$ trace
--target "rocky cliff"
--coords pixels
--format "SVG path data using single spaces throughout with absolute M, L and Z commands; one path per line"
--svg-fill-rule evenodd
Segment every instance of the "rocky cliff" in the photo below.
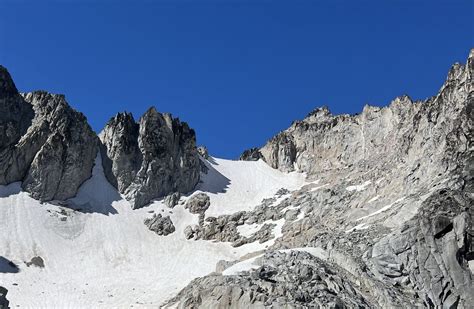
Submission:
M 22 188 L 28 192 L 35 198 L 43 201 L 54 200 L 63 200 L 74 196 L 82 183 L 91 176 L 92 167 L 97 150 L 97 137 L 88 124 L 84 115 L 72 109 L 67 103 L 63 95 L 55 95 L 40 91 L 20 95 L 5 67 L 0 67 L 0 124 L 2 128 L 0 138 L 0 184 L 6 184 L 17 181 L 22 181 Z
M 192 190 L 199 180 L 199 173 L 200 169 L 198 153 L 195 143 L 195 132 L 185 123 L 176 118 L 172 118 L 170 114 L 161 114 L 151 107 L 140 119 L 136 124 L 131 114 L 119 113 L 107 123 L 100 135 L 103 147 L 104 168 L 107 178 L 132 204 L 132 208 L 138 208 L 147 204 L 153 199 L 175 192 L 188 192 Z
M 64 200 L 75 196 L 82 183 L 90 177 L 99 145 L 102 150 L 103 166 L 107 178 L 132 204 L 133 208 L 142 207 L 153 199 L 170 193 L 191 191 L 199 180 L 199 158 L 195 143 L 195 133 L 189 126 L 168 114 L 160 114 L 152 107 L 136 123 L 130 113 L 120 113 L 110 120 L 100 135 L 100 141 L 89 125 L 84 115 L 71 108 L 66 101 L 64 96 L 52 94 L 42 91 L 20 94 L 6 69 L 0 66 L 0 185 L 21 181 L 23 189 L 36 199 L 43 201 Z
M 238 261 L 222 261 L 214 274 L 195 280 L 167 303 L 178 308 L 262 307 L 309 308 L 318 307 L 341 308 L 379 307 L 384 308 L 432 307 L 441 308 L 471 308 L 474 301 L 473 277 L 474 273 L 474 181 L 474 135 L 474 50 L 472 50 L 465 65 L 455 64 L 437 95 L 425 101 L 413 101 L 407 96 L 399 97 L 384 108 L 366 106 L 359 115 L 331 115 L 327 108 L 318 108 L 301 121 L 294 122 L 291 127 L 275 136 L 263 148 L 246 151 L 240 159 L 253 160 L 261 158 L 274 168 L 287 172 L 296 170 L 307 173 L 310 183 L 297 191 L 265 201 L 253 210 L 223 216 L 206 218 L 199 227 L 195 227 L 198 238 L 232 242 L 234 247 L 257 240 L 268 234 L 268 225 L 284 221 L 280 236 L 251 267 L 240 266 L 241 272 L 230 272 L 231 265 L 249 265 L 249 260 L 244 257 Z M 308 256 L 294 257 L 302 247 L 317 253 L 317 260 Z M 258 228 L 252 235 L 243 235 L 239 231 L 256 224 Z

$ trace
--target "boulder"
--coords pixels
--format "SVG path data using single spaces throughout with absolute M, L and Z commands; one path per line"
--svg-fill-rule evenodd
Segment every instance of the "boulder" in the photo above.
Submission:
M 148 218 L 144 220 L 144 224 L 152 231 L 161 236 L 166 236 L 174 232 L 175 231 L 175 227 L 169 216 L 164 217 L 160 214 L 154 214 L 152 218 Z

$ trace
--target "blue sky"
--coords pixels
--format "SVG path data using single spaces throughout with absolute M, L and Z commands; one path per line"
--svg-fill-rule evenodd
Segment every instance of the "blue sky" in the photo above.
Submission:
M 197 132 L 198 143 L 206 145 L 214 156 L 235 158 L 246 148 L 262 145 L 269 138 L 318 106 L 327 105 L 333 113 L 357 113 L 366 103 L 382 106 L 398 95 L 407 94 L 416 99 L 423 99 L 435 94 L 443 82 L 452 63 L 465 61 L 470 48 L 474 47 L 474 1 L 411 1 L 405 0 L 379 1 L 183 1 L 73 1 L 17 1 L 3 0 L 0 4 L 0 63 L 8 68 L 21 92 L 42 89 L 57 93 L 64 93 L 72 106 L 85 114 L 95 130 L 99 132 L 107 120 L 119 111 L 131 111 L 137 119 L 152 104 L 161 112 L 169 112 L 190 124 Z

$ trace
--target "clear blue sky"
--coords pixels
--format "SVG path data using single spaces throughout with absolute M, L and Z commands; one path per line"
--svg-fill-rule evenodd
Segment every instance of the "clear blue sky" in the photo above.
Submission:
M 1 0 L 0 5 L 0 63 L 7 67 L 21 91 L 41 89 L 56 93 L 64 93 L 72 106 L 85 114 L 95 130 L 99 132 L 107 120 L 119 111 L 131 111 L 137 119 L 152 104 L 160 111 L 169 112 L 187 122 L 196 130 L 199 144 L 207 145 L 212 155 L 234 159 L 246 148 L 262 145 L 269 138 L 318 106 L 327 105 L 333 113 L 357 113 L 366 103 L 382 106 L 398 95 L 407 94 L 418 100 L 436 94 L 453 62 L 465 62 L 470 48 L 474 46 L 474 1 L 414 1 L 404 0 L 382 1 L 216 1 L 73 1 L 21 1 Z

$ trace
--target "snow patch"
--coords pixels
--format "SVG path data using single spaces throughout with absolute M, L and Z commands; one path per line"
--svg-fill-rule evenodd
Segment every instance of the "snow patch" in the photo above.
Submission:
M 367 203 L 371 203 L 379 199 L 380 197 L 380 195 L 376 195 L 376 196 L 369 200 Z
M 279 189 L 284 188 L 293 191 L 300 188 L 308 183 L 305 181 L 306 174 L 298 172 L 284 173 L 271 167 L 261 160 L 257 161 L 235 161 L 215 158 L 211 157 L 205 164 L 209 169 L 208 173 L 203 175 L 202 181 L 197 187 L 197 191 L 204 192 L 210 196 L 210 207 L 206 212 L 206 216 L 217 216 L 225 214 L 231 214 L 240 211 L 250 211 L 260 204 L 263 199 L 273 197 Z M 288 194 L 281 199 L 288 197 Z
M 255 223 L 253 224 L 246 224 L 237 226 L 237 230 L 240 235 L 244 237 L 249 237 L 260 230 L 263 225 L 264 224 L 259 224 Z
M 181 203 L 171 210 L 159 200 L 144 208 L 132 210 L 129 203 L 109 184 L 104 175 L 100 157 L 98 155 L 93 170 L 93 176 L 82 185 L 76 197 L 65 202 L 75 210 L 48 203 L 40 203 L 21 190 L 21 182 L 0 187 L 0 256 L 17 264 L 21 270 L 16 273 L 0 273 L 0 283 L 9 290 L 9 299 L 14 306 L 27 307 L 76 307 L 99 308 L 140 306 L 145 307 L 157 307 L 184 287 L 193 279 L 214 272 L 217 261 L 238 259 L 242 256 L 272 245 L 276 238 L 280 237 L 284 219 L 272 222 L 278 225 L 274 229 L 275 238 L 263 244 L 254 243 L 235 248 L 228 243 L 184 239 L 184 228 L 198 223 L 198 215 L 192 215 Z M 272 197 L 279 188 L 294 190 L 306 184 L 304 173 L 283 173 L 272 168 L 263 162 L 235 161 L 212 158 L 207 163 L 209 171 L 197 188 L 210 196 L 211 204 L 205 216 L 215 216 L 253 209 L 264 198 Z M 175 232 L 167 236 L 158 236 L 144 225 L 143 220 L 154 214 L 169 215 L 176 228 Z M 25 262 L 37 255 L 44 260 L 44 268 L 26 267 Z
M 376 215 L 386 211 L 392 207 L 394 205 L 404 200 L 404 197 L 403 197 L 399 199 L 388 205 L 387 205 L 380 209 L 370 214 L 357 219 L 355 220 L 358 221 L 359 221 Z
M 349 191 L 357 191 L 357 192 L 365 190 L 367 186 L 371 184 L 371 181 L 367 181 L 363 183 L 364 184 L 350 186 L 346 187 L 346 190 Z
M 349 233 L 357 230 L 363 230 L 368 229 L 370 225 L 367 224 L 367 223 L 364 223 L 360 224 L 350 229 L 345 231 L 345 233 Z

